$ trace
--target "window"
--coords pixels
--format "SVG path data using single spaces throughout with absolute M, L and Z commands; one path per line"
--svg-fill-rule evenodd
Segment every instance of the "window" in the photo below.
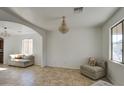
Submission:
M 26 39 L 22 40 L 22 53 L 26 55 L 29 55 L 33 54 L 33 40 L 31 39 Z
M 122 57 L 123 53 L 122 48 L 123 50 L 122 46 L 123 44 L 122 43 L 122 39 L 123 33 L 122 35 L 123 31 L 123 21 L 121 21 L 121 22 L 117 24 L 113 27 L 112 26 L 111 33 L 111 59 L 117 62 L 122 62 L 123 55 Z

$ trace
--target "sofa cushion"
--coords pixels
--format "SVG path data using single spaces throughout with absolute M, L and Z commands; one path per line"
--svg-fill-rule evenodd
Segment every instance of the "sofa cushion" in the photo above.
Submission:
M 83 65 L 81 67 L 80 65 L 80 70 L 83 75 L 84 73 L 84 75 L 89 77 L 95 80 L 103 77 L 104 75 L 105 77 L 105 69 L 101 67 L 97 66 Z
M 12 54 L 10 55 L 11 59 L 22 59 L 24 55 L 22 54 Z
M 81 69 L 86 71 L 94 73 L 103 72 L 104 70 L 102 67 L 96 66 L 84 65 L 80 67 L 82 68 Z
M 28 62 L 32 60 L 24 59 L 11 59 L 11 61 L 16 62 Z
M 24 57 L 22 55 L 19 55 L 15 56 L 15 59 L 22 59 Z
M 33 59 L 33 56 L 31 55 L 25 55 L 24 54 L 23 59 Z

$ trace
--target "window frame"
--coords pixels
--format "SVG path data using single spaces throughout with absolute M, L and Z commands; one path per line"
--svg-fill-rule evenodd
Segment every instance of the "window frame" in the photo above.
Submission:
M 32 53 L 31 54 L 28 54 L 28 55 L 33 55 L 33 43 L 34 42 L 32 38 L 26 38 L 22 40 L 22 51 L 21 51 L 24 54 L 24 51 L 23 51 L 24 50 L 24 42 L 23 41 L 28 39 L 28 40 L 32 40 Z M 27 54 L 26 54 L 27 55 Z
M 123 61 L 124 59 L 123 55 L 124 57 L 123 47 L 124 49 L 124 19 L 120 21 L 113 26 L 111 28 L 111 58 L 109 58 L 113 61 L 115 61 L 119 63 L 124 63 Z M 119 25 L 121 22 L 122 24 L 122 62 L 115 60 L 113 60 L 113 46 L 112 48 L 113 44 L 113 40 L 112 38 L 113 32 L 113 28 Z

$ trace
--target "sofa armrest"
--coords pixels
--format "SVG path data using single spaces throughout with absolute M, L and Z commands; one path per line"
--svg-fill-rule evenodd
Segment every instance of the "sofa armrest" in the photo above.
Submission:
M 105 69 L 106 69 L 107 65 L 107 62 L 104 60 L 98 60 L 96 65 L 101 67 Z
M 32 55 L 28 55 L 30 56 L 24 56 L 23 59 L 30 60 L 33 62 L 34 62 L 34 56 Z

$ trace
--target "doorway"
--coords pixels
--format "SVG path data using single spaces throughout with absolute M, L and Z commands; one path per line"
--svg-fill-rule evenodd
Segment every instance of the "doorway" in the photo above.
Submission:
M 0 38 L 0 64 L 3 64 L 3 54 L 4 42 L 3 38 Z

